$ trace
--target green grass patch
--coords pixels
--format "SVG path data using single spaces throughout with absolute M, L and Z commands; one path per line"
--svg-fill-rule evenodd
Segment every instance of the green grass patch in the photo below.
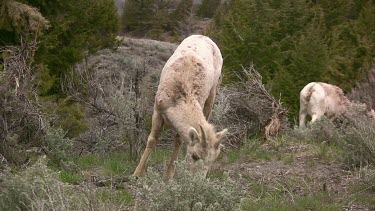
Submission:
M 229 148 L 224 151 L 220 155 L 219 159 L 217 159 L 221 162 L 228 163 L 235 163 L 239 161 L 260 160 L 264 160 L 268 161 L 273 159 L 277 154 L 275 152 L 262 149 L 260 143 L 256 142 L 252 142 L 249 144 L 247 144 L 238 148 Z
M 372 169 L 370 170 L 362 170 L 361 174 L 361 181 L 351 184 L 350 188 L 349 189 L 352 194 L 350 195 L 349 200 L 353 201 L 358 204 L 360 204 L 366 206 L 374 206 L 375 204 L 375 176 L 373 171 L 375 171 Z
M 103 174 L 99 176 L 109 176 L 130 175 L 135 168 L 136 165 L 139 160 L 133 161 L 130 159 L 128 154 L 124 152 L 113 152 L 106 154 L 89 154 L 80 156 L 75 158 L 74 162 L 80 170 L 87 171 L 94 171 L 101 174 Z M 170 149 L 161 149 L 155 148 L 151 155 L 149 159 L 148 166 L 153 165 L 166 163 L 170 161 L 172 150 Z
M 74 162 L 77 165 L 79 169 L 88 171 L 93 170 L 98 170 L 104 174 L 103 176 L 110 176 L 123 175 L 130 174 L 134 168 L 135 164 L 129 157 L 126 152 L 113 152 L 106 154 L 90 154 L 81 156 L 76 158 Z
M 229 148 L 231 149 L 226 149 L 221 152 L 218 159 L 219 162 L 230 163 L 234 163 L 240 160 L 241 158 L 241 151 L 237 148 Z
M 247 154 L 248 157 L 255 160 L 263 160 L 270 161 L 272 158 L 274 154 L 272 154 L 272 152 L 260 149 L 257 149 L 254 153 L 250 154 Z
M 375 203 L 375 193 L 363 192 L 365 193 L 360 193 L 354 194 L 349 198 L 357 204 L 359 204 L 363 206 L 369 206 L 374 207 Z
M 98 196 L 101 201 L 105 202 L 109 203 L 107 202 L 113 203 L 117 205 L 126 206 L 133 205 L 134 203 L 134 199 L 132 195 L 126 190 L 118 190 L 108 189 L 104 189 L 99 192 L 98 191 Z
M 81 174 L 77 173 L 69 172 L 70 171 L 61 170 L 59 176 L 61 181 L 64 182 L 71 184 L 77 185 L 78 184 L 81 182 L 82 182 L 83 178 Z
M 333 163 L 342 160 L 342 149 L 336 145 L 334 144 L 330 144 L 332 145 L 322 142 L 324 143 L 312 143 L 315 147 L 314 157 L 315 157 L 321 160 L 320 161 L 328 163 Z
M 284 154 L 280 154 L 279 156 L 279 160 L 283 161 L 283 163 L 287 165 L 291 165 L 294 161 L 294 154 L 290 153 L 286 153 Z
M 293 197 L 275 194 L 276 195 L 271 195 L 265 194 L 265 197 L 258 198 L 252 199 L 247 199 L 242 205 L 241 209 L 244 210 L 272 211 L 280 211 L 286 210 L 284 211 L 294 210 L 298 211 L 311 210 L 322 210 L 326 211 L 335 210 L 340 210 L 341 206 L 337 204 L 332 202 L 330 194 L 315 194 L 303 196 L 297 196 Z
M 75 161 L 75 162 L 80 168 L 84 170 L 92 168 L 98 166 L 98 165 L 101 161 L 102 160 L 100 155 L 98 154 L 87 154 L 89 155 L 84 155 L 76 158 Z
M 150 165 L 161 164 L 166 163 L 170 161 L 173 149 L 172 147 L 167 149 L 163 149 L 157 148 L 155 147 L 150 157 L 148 162 Z M 180 158 L 183 153 L 180 152 Z M 183 151 L 182 147 L 181 150 L 182 151 Z

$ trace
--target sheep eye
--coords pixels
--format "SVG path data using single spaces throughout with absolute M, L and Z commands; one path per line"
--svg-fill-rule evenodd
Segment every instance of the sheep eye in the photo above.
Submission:
M 194 153 L 192 156 L 192 158 L 194 161 L 198 161 L 200 158 Z

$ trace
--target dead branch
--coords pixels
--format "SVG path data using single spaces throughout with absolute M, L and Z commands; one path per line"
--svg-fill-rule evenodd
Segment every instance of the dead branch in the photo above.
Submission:
M 223 125 L 232 126 L 229 128 L 233 137 L 229 137 L 237 143 L 241 143 L 245 139 L 250 136 L 260 133 L 267 139 L 277 135 L 281 131 L 289 126 L 287 118 L 287 110 L 282 105 L 281 101 L 276 99 L 270 94 L 270 90 L 266 88 L 262 81 L 261 75 L 252 66 L 248 68 L 243 68 L 243 73 L 244 77 L 239 77 L 240 82 L 233 86 L 222 89 L 219 93 L 218 98 L 218 102 L 215 107 L 216 116 L 214 120 L 216 124 Z M 221 115 L 221 118 L 216 117 Z

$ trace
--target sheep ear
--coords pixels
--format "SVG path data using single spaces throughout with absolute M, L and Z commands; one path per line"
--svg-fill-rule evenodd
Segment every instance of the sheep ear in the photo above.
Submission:
M 221 131 L 217 133 L 216 132 L 217 143 L 216 141 L 215 146 L 216 148 L 220 146 L 224 139 L 223 139 L 227 133 L 228 131 L 228 129 L 225 129 Z
M 189 135 L 190 141 L 189 139 L 189 144 L 193 145 L 197 143 L 199 143 L 199 138 L 198 133 L 195 128 L 191 127 L 189 130 Z

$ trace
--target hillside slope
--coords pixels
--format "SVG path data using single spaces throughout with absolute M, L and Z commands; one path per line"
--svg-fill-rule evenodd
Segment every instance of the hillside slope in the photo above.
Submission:
M 85 106 L 85 119 L 89 129 L 72 140 L 66 138 L 66 133 L 62 131 L 49 134 L 46 141 L 53 150 L 45 156 L 40 156 L 44 151 L 40 149 L 40 154 L 27 164 L 16 170 L 5 164 L 0 166 L 0 210 L 11 210 L 16 209 L 33 210 L 375 210 L 375 171 L 373 166 L 364 162 L 354 168 L 348 165 L 347 159 L 353 152 L 344 147 L 348 137 L 356 142 L 370 140 L 367 144 L 371 148 L 373 130 L 375 123 L 368 119 L 356 119 L 364 124 L 363 128 L 371 130 L 367 134 L 347 123 L 345 130 L 350 131 L 351 127 L 361 132 L 359 137 L 338 133 L 342 130 L 327 119 L 310 128 L 304 130 L 292 129 L 267 141 L 257 136 L 241 137 L 241 143 L 231 146 L 230 135 L 225 147 L 205 179 L 187 173 L 184 160 L 185 148 L 179 157 L 176 179 L 165 182 L 164 173 L 172 151 L 171 133 L 164 133 L 150 158 L 146 178 L 136 179 L 131 176 L 146 142 L 149 131 L 154 96 L 162 67 L 176 48 L 175 44 L 149 40 L 118 37 L 119 43 L 117 48 L 102 50 L 88 58 L 85 62 L 76 65 L 73 72 L 64 87 L 71 99 Z M 225 116 L 215 112 L 214 120 L 226 123 Z M 219 102 L 229 97 L 219 96 Z M 233 133 L 233 125 L 227 125 Z M 246 119 L 241 125 L 252 121 Z M 73 147 L 67 147 L 72 141 Z M 231 108 L 224 106 L 223 110 Z

